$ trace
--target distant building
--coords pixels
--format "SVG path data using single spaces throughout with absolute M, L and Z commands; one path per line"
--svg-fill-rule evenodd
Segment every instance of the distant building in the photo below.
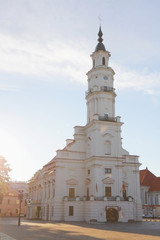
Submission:
M 87 113 L 87 122 L 85 126 L 78 126 L 74 127 L 74 139 L 68 139 L 65 148 L 57 151 L 57 155 L 39 171 L 35 175 L 29 182 L 29 190 L 27 212 L 27 217 L 30 219 L 38 218 L 46 220 L 65 221 L 85 221 L 89 222 L 94 221 L 100 222 L 113 221 L 125 222 L 132 221 L 140 221 L 142 216 L 140 193 L 139 168 L 140 164 L 137 156 L 129 154 L 122 146 L 121 129 L 122 123 L 119 116 L 115 117 L 115 101 L 116 95 L 114 85 L 114 70 L 108 66 L 109 59 L 111 55 L 105 48 L 102 37 L 101 27 L 98 34 L 98 43 L 95 50 L 91 56 L 93 65 L 91 69 L 87 74 L 88 78 L 88 89 L 86 93 Z
M 159 215 L 160 215 L 160 177 L 157 177 L 146 168 L 147 169 L 141 170 L 140 171 L 140 182 L 141 196 L 143 212 L 145 215 L 152 216 L 152 215 L 155 217 Z
M 25 194 L 27 191 L 27 183 L 25 182 L 9 182 L 7 191 L 2 200 L 0 203 L 0 216 L 18 216 L 19 212 L 19 205 L 20 207 L 18 196 L 19 190 L 23 190 L 24 196 L 23 200 L 21 204 L 21 213 L 25 215 L 26 215 L 26 207 L 25 198 Z

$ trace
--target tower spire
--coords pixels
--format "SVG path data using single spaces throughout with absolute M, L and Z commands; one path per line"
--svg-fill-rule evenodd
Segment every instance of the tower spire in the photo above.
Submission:
M 99 38 L 98 39 L 98 43 L 96 47 L 95 51 L 97 51 L 101 50 L 106 51 L 104 44 L 102 43 L 103 41 L 103 37 L 102 39 L 103 34 L 101 29 L 101 25 L 100 25 L 98 34 Z
M 101 30 L 101 25 L 100 25 L 98 34 L 99 38 L 98 37 L 98 42 L 101 43 L 103 42 L 103 37 L 102 39 L 103 34 Z

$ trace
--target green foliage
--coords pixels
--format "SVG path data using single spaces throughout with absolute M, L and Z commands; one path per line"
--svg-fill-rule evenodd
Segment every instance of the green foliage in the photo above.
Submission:
M 11 170 L 8 164 L 7 165 L 7 161 L 1 156 L 0 157 L 0 182 L 5 183 L 9 181 L 9 173 Z
M 9 184 L 7 184 L 9 180 L 9 173 L 11 170 L 6 160 L 1 155 L 0 158 L 0 204 L 2 201 L 3 197 L 7 190 L 7 185 Z
M 0 182 L 0 205 L 2 203 L 3 197 L 6 193 L 7 192 L 8 184 L 3 182 Z

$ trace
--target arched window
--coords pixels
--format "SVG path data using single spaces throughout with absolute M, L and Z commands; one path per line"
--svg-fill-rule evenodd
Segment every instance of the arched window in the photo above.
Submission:
M 103 57 L 102 60 L 102 64 L 105 65 L 105 57 Z
M 93 67 L 95 67 L 95 60 L 93 60 Z
M 92 154 L 91 153 L 91 139 L 92 138 L 88 137 L 88 141 L 87 148 L 88 155 Z
M 105 143 L 105 153 L 106 155 L 110 155 L 111 153 L 111 145 L 110 141 L 107 140 Z

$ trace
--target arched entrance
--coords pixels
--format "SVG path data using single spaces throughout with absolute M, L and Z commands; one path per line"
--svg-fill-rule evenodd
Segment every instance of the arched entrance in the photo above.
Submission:
M 109 221 L 114 222 L 118 222 L 119 214 L 118 215 L 118 210 L 114 208 L 107 208 L 106 211 L 106 215 L 107 223 L 108 221 L 111 222 Z

